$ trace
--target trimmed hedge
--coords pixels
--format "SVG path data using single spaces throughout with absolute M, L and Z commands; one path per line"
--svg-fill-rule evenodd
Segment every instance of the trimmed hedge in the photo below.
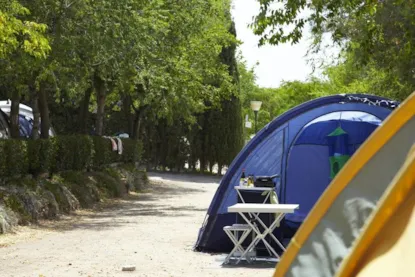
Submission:
M 71 135 L 69 136 L 59 136 L 48 139 L 30 140 L 0 140 L 0 177 L 9 177 L 19 175 L 31 174 L 36 175 L 46 173 L 53 173 L 70 170 L 77 171 L 84 171 L 90 168 L 98 169 L 113 163 L 134 163 L 140 161 L 142 152 L 142 142 L 130 139 L 122 139 L 123 151 L 121 155 L 116 151 L 112 151 L 111 141 L 107 138 L 82 135 Z
M 60 136 L 52 138 L 53 144 L 55 162 L 51 172 L 56 172 L 69 170 L 80 171 L 88 168 L 91 164 L 93 154 L 93 150 L 94 146 L 91 137 L 83 135 L 73 135 L 69 136 Z
M 0 166 L 0 170 L 1 176 L 13 176 L 25 174 L 28 172 L 28 167 L 27 142 L 23 140 L 1 140 L 0 147 L 0 160 L 1 158 Z
M 93 137 L 94 152 L 93 161 L 93 166 L 96 168 L 102 167 L 104 165 L 111 163 L 111 160 L 117 153 L 114 152 L 114 155 L 111 155 L 113 151 L 112 150 L 112 146 L 110 140 L 106 138 L 100 137 Z M 117 162 L 119 161 L 115 158 L 112 162 L 113 163 Z
M 27 140 L 27 150 L 29 165 L 29 174 L 37 174 L 46 173 L 50 171 L 52 164 L 53 152 L 54 154 L 53 148 L 53 144 L 51 140 L 40 139 L 38 140 Z

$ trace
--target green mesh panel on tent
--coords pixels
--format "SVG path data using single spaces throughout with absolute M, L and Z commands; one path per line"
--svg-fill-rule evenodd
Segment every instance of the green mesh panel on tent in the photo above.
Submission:
M 338 156 L 335 156 L 329 157 L 330 165 L 330 178 L 334 178 L 341 169 L 346 163 L 350 157 L 349 155 L 342 155 Z
M 334 178 L 341 169 L 345 164 L 350 157 L 348 150 L 348 134 L 341 127 L 337 127 L 334 131 L 327 136 L 329 147 L 329 151 L 330 173 L 330 178 Z
M 333 132 L 328 135 L 329 136 L 338 136 L 342 135 L 347 134 L 341 127 L 337 127 Z

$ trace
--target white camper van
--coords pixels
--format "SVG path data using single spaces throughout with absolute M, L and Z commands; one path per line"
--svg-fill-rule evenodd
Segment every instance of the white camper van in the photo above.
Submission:
M 32 108 L 26 105 L 20 103 L 19 108 L 19 114 L 20 136 L 23 137 L 30 137 L 33 126 L 33 115 Z M 5 101 L 0 101 L 0 108 L 3 113 L 8 117 L 10 116 L 11 107 L 11 103 L 10 99 Z M 50 127 L 49 134 L 51 136 L 56 136 L 55 132 L 52 127 Z

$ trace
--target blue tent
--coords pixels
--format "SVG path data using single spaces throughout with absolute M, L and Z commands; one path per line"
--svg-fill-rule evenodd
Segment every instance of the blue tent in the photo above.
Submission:
M 199 234 L 195 247 L 195 251 L 212 252 L 229 252 L 232 248 L 232 244 L 224 232 L 223 227 L 235 223 L 236 218 L 235 214 L 227 213 L 227 207 L 236 203 L 237 196 L 233 186 L 238 185 L 242 169 L 246 169 L 246 173 L 260 176 L 278 174 L 282 175 L 276 186 L 276 190 L 280 203 L 298 203 L 300 207 L 295 214 L 287 215 L 277 232 L 288 238 L 293 235 L 287 234 L 298 228 L 320 196 L 332 180 L 331 159 L 340 152 L 344 155 L 352 155 L 367 138 L 374 131 L 399 103 L 381 97 L 359 94 L 349 95 L 336 95 L 319 98 L 302 104 L 288 111 L 276 118 L 261 130 L 244 148 L 233 161 L 223 178 L 214 196 Z M 334 139 L 329 137 L 339 128 L 347 135 Z
M 33 120 L 21 114 L 19 114 L 19 123 L 20 131 L 19 129 L 20 135 L 21 137 L 28 138 L 31 136 L 33 125 Z
M 5 114 L 1 109 L 0 112 L 0 139 L 4 139 L 8 138 L 10 134 L 9 125 L 7 114 Z

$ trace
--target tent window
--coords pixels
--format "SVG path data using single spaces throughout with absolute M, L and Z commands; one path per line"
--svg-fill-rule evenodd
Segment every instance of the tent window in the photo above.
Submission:
M 337 127 L 336 129 L 327 136 L 327 140 L 329 148 L 329 159 L 331 171 L 330 174 L 330 178 L 334 178 L 350 157 L 350 154 L 348 150 L 348 141 L 349 137 L 348 133 L 344 131 L 341 127 Z

